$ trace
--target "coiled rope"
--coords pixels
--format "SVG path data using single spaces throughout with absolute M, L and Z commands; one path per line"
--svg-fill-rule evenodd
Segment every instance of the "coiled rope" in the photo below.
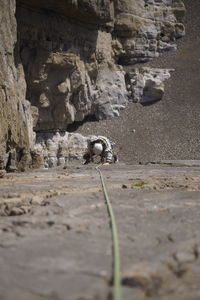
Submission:
M 121 300 L 121 280 L 120 261 L 120 254 L 119 241 L 117 227 L 114 212 L 109 198 L 108 195 L 104 180 L 103 175 L 100 169 L 99 170 L 100 165 L 95 168 L 96 169 L 98 173 L 99 172 L 103 190 L 110 219 L 111 228 L 112 232 L 113 248 L 113 300 Z

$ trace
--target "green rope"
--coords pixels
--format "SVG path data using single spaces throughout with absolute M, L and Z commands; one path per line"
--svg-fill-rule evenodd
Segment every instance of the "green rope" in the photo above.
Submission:
M 94 168 L 99 172 L 103 189 L 104 195 L 106 202 L 111 223 L 112 234 L 113 244 L 113 300 L 121 300 L 121 284 L 120 265 L 120 257 L 119 240 L 118 235 L 116 222 L 114 212 L 109 198 L 108 195 L 104 181 L 102 173 L 99 168 L 100 166 Z

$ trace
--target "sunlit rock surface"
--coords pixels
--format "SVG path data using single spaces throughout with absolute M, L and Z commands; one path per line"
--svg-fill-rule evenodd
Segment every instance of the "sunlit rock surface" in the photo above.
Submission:
M 67 131 L 67 127 L 75 122 L 83 121 L 88 116 L 93 116 L 98 120 L 112 118 L 119 115 L 120 111 L 130 102 L 150 102 L 160 100 L 164 92 L 164 86 L 163 81 L 169 76 L 168 71 L 157 71 L 159 80 L 151 80 L 155 71 L 150 69 L 138 73 L 138 64 L 151 60 L 166 50 L 176 49 L 175 40 L 186 33 L 182 21 L 185 11 L 182 1 L 171 1 L 166 0 L 154 1 L 133 0 L 113 1 L 106 0 L 102 1 L 89 0 L 79 1 L 41 1 L 21 0 L 8 2 L 1 0 L 1 34 L 3 43 L 1 45 L 1 115 L 1 160 L 4 168 L 8 163 L 9 149 L 13 148 L 16 152 L 16 162 L 23 158 L 23 148 L 33 150 L 34 138 L 33 129 L 37 132 Z M 133 77 L 137 82 L 136 86 L 126 79 Z
M 0 0 L 0 24 L 1 22 L 0 31 L 0 169 L 4 169 L 5 167 L 9 167 L 9 162 L 12 160 L 11 155 L 16 156 L 16 160 L 18 159 L 23 148 L 29 149 L 33 147 L 34 141 L 33 122 L 32 113 L 37 116 L 37 108 L 32 108 L 30 102 L 26 100 L 26 84 L 23 67 L 20 61 L 17 57 L 16 40 L 17 42 L 17 26 L 15 16 L 15 12 L 16 6 L 15 1 L 10 1 Z

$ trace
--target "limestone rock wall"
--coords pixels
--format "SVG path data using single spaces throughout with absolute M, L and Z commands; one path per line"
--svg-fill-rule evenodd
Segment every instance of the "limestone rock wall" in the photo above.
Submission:
M 123 108 L 128 102 L 123 69 L 114 63 L 112 48 L 112 35 L 97 24 L 89 25 L 59 16 L 31 10 L 20 6 L 17 11 L 20 53 L 26 76 L 27 88 L 27 98 L 35 105 L 39 108 L 39 119 L 35 130 L 50 130 L 55 129 L 66 130 L 67 125 L 77 121 L 81 121 L 88 115 L 95 115 L 98 119 L 115 117 L 118 113 L 119 109 Z
M 7 159 L 2 159 L 4 166 L 8 161 L 9 149 L 17 149 L 17 153 L 24 149 L 33 149 L 34 139 L 33 127 L 38 134 L 44 132 L 67 131 L 68 125 L 78 121 L 82 121 L 88 116 L 95 116 L 97 120 L 114 118 L 130 102 L 153 102 L 161 99 L 164 92 L 164 86 L 163 81 L 168 78 L 170 74 L 168 70 L 154 70 L 138 67 L 138 63 L 143 63 L 156 57 L 163 51 L 176 49 L 175 40 L 184 35 L 185 31 L 182 21 L 185 12 L 185 8 L 181 0 L 63 0 L 59 1 L 27 0 L 6 1 L 0 0 L 1 6 L 1 44 L 0 71 L 1 97 L 0 101 L 1 109 L 0 145 L 2 155 L 7 155 Z M 15 20 L 15 13 L 16 3 L 17 7 Z M 16 160 L 21 160 L 18 156 Z
M 141 0 L 129 1 L 124 0 L 122 1 L 116 1 L 115 12 L 116 12 L 115 19 L 114 33 L 115 33 L 118 50 L 116 54 L 119 62 L 128 65 L 147 61 L 158 56 L 163 51 L 176 49 L 175 40 L 184 35 L 185 31 L 183 24 L 181 23 L 184 15 L 185 9 L 182 1 L 163 0 L 157 1 L 150 0 L 140 1 Z
M 87 137 L 82 136 L 82 135 L 77 133 L 61 132 L 54 133 L 42 133 L 38 134 L 35 146 L 34 148 L 33 167 L 45 168 L 49 168 L 59 166 L 65 166 L 67 162 L 76 159 L 82 159 L 83 155 L 87 148 Z
M 87 115 L 93 115 L 98 119 L 107 119 L 119 115 L 119 111 L 125 107 L 129 101 L 143 101 L 143 90 L 140 91 L 141 98 L 135 97 L 133 87 L 128 91 L 125 78 L 128 72 L 124 70 L 124 66 L 138 64 L 158 56 L 161 51 L 172 49 L 176 49 L 175 40 L 184 34 L 184 27 L 181 21 L 185 11 L 182 1 L 163 0 L 159 1 L 128 0 L 118 1 L 99 1 L 95 0 L 85 1 L 60 1 L 58 5 L 51 1 L 36 1 L 24 0 L 18 2 L 17 15 L 20 55 L 25 72 L 27 85 L 27 97 L 39 110 L 39 119 L 35 129 L 39 131 L 48 130 L 66 130 L 68 125 L 76 121 L 82 121 Z
M 134 102 L 139 102 L 144 104 L 149 103 L 147 104 L 152 103 L 156 101 L 161 100 L 164 94 L 164 81 L 170 78 L 170 73 L 176 70 L 172 69 L 168 69 L 154 68 L 145 67 L 141 68 L 134 68 L 133 72 L 128 72 L 126 79 L 127 83 L 127 88 L 129 91 L 130 95 Z
M 0 76 L 0 169 L 8 168 L 13 157 L 19 156 L 23 148 L 29 149 L 33 147 L 34 141 L 32 114 L 32 109 L 30 103 L 25 99 L 26 89 L 26 84 L 24 76 L 24 72 L 22 64 L 18 62 L 15 56 L 15 46 L 17 38 L 17 26 L 15 16 L 16 5 L 14 0 L 0 0 Z

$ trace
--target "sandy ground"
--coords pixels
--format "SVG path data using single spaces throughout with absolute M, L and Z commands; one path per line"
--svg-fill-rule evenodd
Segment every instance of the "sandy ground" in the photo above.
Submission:
M 107 210 L 102 191 L 99 175 L 92 165 L 86 167 L 78 163 L 66 167 L 65 169 L 38 170 L 33 172 L 17 174 L 9 174 L 0 180 L 0 299 L 11 300 L 102 300 L 110 299 L 112 271 L 112 247 L 111 234 Z M 200 161 L 174 161 L 157 164 L 137 165 L 131 165 L 119 164 L 101 167 L 116 217 L 119 233 L 120 241 L 122 276 L 122 300 L 139 300 L 143 299 L 160 300 L 195 300 L 200 299 L 199 283 L 200 279 L 200 235 L 199 231 L 200 221 Z

